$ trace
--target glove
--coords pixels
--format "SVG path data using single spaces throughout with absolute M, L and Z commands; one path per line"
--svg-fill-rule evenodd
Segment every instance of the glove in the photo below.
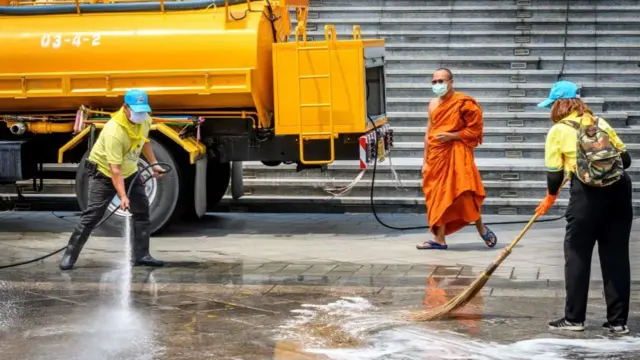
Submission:
M 553 195 L 552 195 L 547 192 L 547 194 L 545 198 L 536 209 L 536 214 L 540 216 L 544 215 L 546 214 L 548 210 L 552 208 L 558 195 L 559 194 Z

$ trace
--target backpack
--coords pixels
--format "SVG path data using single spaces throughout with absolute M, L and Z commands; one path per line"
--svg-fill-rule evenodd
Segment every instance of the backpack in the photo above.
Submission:
M 599 122 L 599 118 L 595 117 L 593 124 L 584 126 L 577 122 L 572 120 L 565 120 L 561 122 L 572 127 L 577 131 L 576 162 L 575 176 L 582 182 L 587 185 L 595 187 L 603 187 L 613 184 L 623 176 L 624 170 L 621 157 L 619 152 L 612 144 L 608 133 L 598 126 Z

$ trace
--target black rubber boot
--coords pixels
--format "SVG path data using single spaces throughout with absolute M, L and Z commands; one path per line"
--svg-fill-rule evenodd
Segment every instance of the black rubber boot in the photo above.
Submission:
M 133 227 L 134 233 L 134 237 L 132 247 L 133 247 L 132 252 L 133 257 L 132 262 L 134 266 L 143 266 L 160 267 L 164 266 L 164 262 L 153 258 L 149 253 L 150 233 L 150 221 L 134 221 Z
M 71 235 L 67 247 L 59 265 L 61 270 L 69 270 L 73 269 L 75 263 L 82 249 L 89 237 L 91 233 L 91 229 L 86 229 L 82 224 L 78 224 Z

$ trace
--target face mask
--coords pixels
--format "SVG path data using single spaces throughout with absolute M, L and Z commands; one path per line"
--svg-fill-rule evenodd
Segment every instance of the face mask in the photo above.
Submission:
M 142 123 L 147 117 L 147 113 L 145 112 L 135 112 L 131 111 L 130 118 L 130 119 L 133 123 L 138 124 Z
M 436 85 L 432 85 L 432 89 L 435 94 L 439 97 L 444 95 L 447 91 L 447 85 L 445 84 L 434 84 Z

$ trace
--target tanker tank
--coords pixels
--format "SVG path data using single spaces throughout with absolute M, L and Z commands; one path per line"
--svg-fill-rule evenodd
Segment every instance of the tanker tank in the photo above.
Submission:
M 229 0 L 228 11 L 223 0 L 199 0 L 186 2 L 93 4 L 79 4 L 79 13 L 74 4 L 11 7 L 0 7 L 0 40 L 3 50 L 0 54 L 0 64 L 9 64 L 0 68 L 0 112 L 25 112 L 36 109 L 40 112 L 57 111 L 75 111 L 82 105 L 93 108 L 115 108 L 121 103 L 123 93 L 130 88 L 144 89 L 154 96 L 155 110 L 214 109 L 258 109 L 262 115 L 273 110 L 272 72 L 271 51 L 276 33 L 275 22 L 288 22 L 288 13 L 270 15 L 271 9 L 266 1 Z M 227 10 L 229 15 L 234 21 L 225 20 Z

